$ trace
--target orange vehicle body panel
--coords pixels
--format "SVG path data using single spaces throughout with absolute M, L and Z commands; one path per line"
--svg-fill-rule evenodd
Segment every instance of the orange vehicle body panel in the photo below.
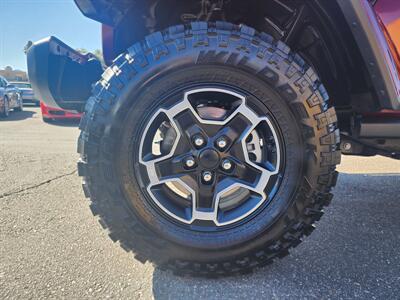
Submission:
M 393 57 L 396 63 L 399 74 L 400 74 L 400 0 L 379 0 L 374 7 L 381 25 L 382 29 L 384 30 L 385 36 L 389 44 L 391 51 Z

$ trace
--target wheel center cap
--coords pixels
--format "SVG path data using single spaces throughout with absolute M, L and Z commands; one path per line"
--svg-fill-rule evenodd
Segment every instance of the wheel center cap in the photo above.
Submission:
M 218 166 L 220 157 L 217 151 L 209 148 L 210 149 L 206 149 L 201 152 L 199 158 L 200 164 L 204 167 L 210 169 L 214 168 Z

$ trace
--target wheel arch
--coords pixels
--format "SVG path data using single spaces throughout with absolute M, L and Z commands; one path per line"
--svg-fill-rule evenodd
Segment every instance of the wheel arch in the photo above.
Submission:
M 378 79 L 372 80 L 370 71 L 364 60 L 341 6 L 341 0 L 332 1 L 300 0 L 286 3 L 276 0 L 261 1 L 251 0 L 246 2 L 238 0 L 231 0 L 225 9 L 224 19 L 235 24 L 243 23 L 254 28 L 260 32 L 266 32 L 288 44 L 294 51 L 299 53 L 317 72 L 327 88 L 333 105 L 340 111 L 341 108 L 354 111 L 375 111 L 388 106 L 378 94 L 374 84 Z M 160 30 L 181 22 L 182 14 L 187 11 L 191 12 L 197 9 L 198 1 L 187 1 L 171 0 L 167 1 L 169 6 L 161 6 L 168 18 L 158 12 L 156 7 L 160 1 L 152 1 L 153 6 L 139 1 L 111 1 L 75 0 L 76 4 L 87 17 L 100 21 L 103 25 L 103 50 L 105 58 L 109 63 L 117 56 L 134 43 L 141 40 L 152 30 Z M 144 19 L 155 21 L 151 30 L 142 17 L 152 13 L 158 15 L 152 19 L 148 17 Z M 168 11 L 169 7 L 173 7 L 178 13 Z

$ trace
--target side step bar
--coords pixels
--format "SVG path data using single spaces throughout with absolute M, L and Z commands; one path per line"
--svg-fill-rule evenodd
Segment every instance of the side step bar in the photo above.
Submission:
M 371 117 L 373 118 L 367 118 L 363 120 L 359 123 L 359 138 L 393 138 L 400 139 L 400 119 L 395 117 L 391 118 L 387 117 L 383 118 Z
M 400 159 L 400 119 L 396 111 L 393 113 L 387 113 L 382 116 L 365 116 L 354 120 L 354 126 L 351 131 L 351 134 L 347 133 L 342 133 L 341 138 L 341 148 L 342 154 L 369 156 L 380 155 L 397 159 Z
M 36 96 L 48 106 L 73 111 L 83 112 L 85 104 L 91 93 L 92 84 L 99 80 L 103 70 L 101 63 L 93 54 L 82 54 L 67 45 L 55 37 L 49 37 L 35 43 L 29 48 L 27 53 L 28 67 L 28 75 L 33 89 Z

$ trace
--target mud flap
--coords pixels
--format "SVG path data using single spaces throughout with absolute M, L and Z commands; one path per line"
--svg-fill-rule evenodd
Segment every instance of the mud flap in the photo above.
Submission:
M 91 93 L 92 84 L 99 80 L 103 70 L 101 63 L 93 54 L 82 54 L 67 45 L 55 37 L 48 37 L 33 44 L 29 49 L 27 53 L 28 67 L 28 75 L 36 97 L 42 101 L 48 106 L 72 111 L 83 112 L 85 104 Z

